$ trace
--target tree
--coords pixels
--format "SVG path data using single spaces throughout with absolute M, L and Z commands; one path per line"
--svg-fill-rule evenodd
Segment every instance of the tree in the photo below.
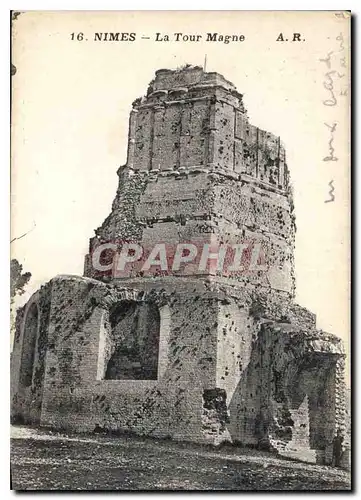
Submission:
M 10 265 L 10 291 L 11 303 L 16 295 L 22 295 L 25 291 L 24 289 L 26 284 L 28 283 L 31 277 L 31 273 L 29 272 L 22 273 L 24 267 L 19 263 L 17 259 L 12 259 Z
M 12 349 L 15 332 L 15 317 L 16 309 L 14 301 L 16 295 L 20 296 L 25 292 L 24 288 L 29 281 L 31 277 L 31 273 L 29 272 L 22 273 L 24 267 L 19 263 L 17 259 L 12 259 L 10 263 L 10 296 L 11 300 L 10 305 L 10 344 Z

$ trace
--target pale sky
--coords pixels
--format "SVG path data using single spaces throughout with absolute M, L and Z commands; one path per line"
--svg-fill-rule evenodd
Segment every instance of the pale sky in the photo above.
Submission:
M 332 12 L 289 12 L 285 13 L 229 12 L 149 12 L 117 12 L 103 13 L 67 12 L 39 13 L 23 13 L 13 24 L 13 63 L 18 68 L 13 80 L 12 129 L 12 239 L 30 230 L 29 234 L 11 245 L 12 257 L 17 258 L 33 276 L 26 292 L 19 303 L 23 303 L 39 286 L 58 274 L 83 274 L 83 257 L 88 251 L 88 240 L 110 211 L 117 187 L 117 168 L 126 162 L 128 119 L 132 101 L 145 93 L 155 71 L 161 68 L 173 69 L 186 63 L 202 66 L 207 53 L 207 71 L 217 71 L 233 82 L 242 94 L 252 124 L 280 136 L 285 146 L 294 192 L 297 228 L 295 253 L 297 286 L 296 301 L 317 314 L 317 327 L 343 337 L 347 344 L 349 336 L 349 247 L 350 231 L 349 210 L 349 96 L 344 95 L 349 83 L 348 19 Z M 135 42 L 93 42 L 95 32 L 134 32 L 138 35 Z M 155 42 L 156 32 L 170 35 L 171 41 L 175 32 L 204 35 L 200 42 Z M 205 42 L 207 32 L 245 35 L 245 42 Z M 275 41 L 281 32 L 291 41 L 294 32 L 302 33 L 302 42 Z M 330 180 L 333 180 L 335 200 L 327 204 Z M 333 107 L 322 102 L 331 98 L 331 89 L 337 102 Z M 84 33 L 83 41 L 71 40 L 71 33 Z M 322 161 L 330 154 L 330 145 L 338 161 Z M 336 128 L 331 136 L 331 128 L 336 121 Z

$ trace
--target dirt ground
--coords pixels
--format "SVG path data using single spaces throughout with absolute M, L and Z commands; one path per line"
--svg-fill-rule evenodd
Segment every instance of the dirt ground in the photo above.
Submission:
M 236 448 L 213 449 L 194 445 L 134 437 L 108 437 L 95 435 L 79 436 L 40 431 L 24 427 L 13 427 L 11 433 L 11 466 L 12 488 L 16 490 L 209 490 L 217 491 L 222 490 L 350 490 L 350 472 L 329 467 L 306 464 L 277 458 L 270 454 L 253 450 Z

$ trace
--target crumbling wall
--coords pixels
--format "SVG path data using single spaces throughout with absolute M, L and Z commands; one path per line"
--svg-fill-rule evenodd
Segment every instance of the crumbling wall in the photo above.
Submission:
M 49 312 L 51 300 L 51 284 L 45 284 L 31 298 L 25 306 L 18 311 L 16 322 L 16 330 L 11 362 L 11 417 L 14 422 L 24 422 L 34 424 L 40 423 L 44 384 L 48 343 Z M 37 321 L 31 321 L 30 328 L 27 320 L 31 317 Z M 34 310 L 37 311 L 34 317 Z
M 155 91 L 159 90 L 170 89 L 187 86 L 194 85 L 200 82 L 203 76 L 203 71 L 201 67 L 193 67 L 183 68 L 187 70 L 185 71 L 181 69 L 177 71 L 173 71 L 168 69 L 160 69 L 156 71 L 156 78 L 151 82 L 148 90 L 148 94 Z
M 153 142 L 151 156 L 151 170 L 155 169 L 164 170 L 164 169 L 177 170 L 180 164 L 181 135 L 182 127 L 182 108 L 178 103 L 167 107 L 160 107 L 154 110 L 154 119 Z
M 228 293 L 228 304 L 220 305 L 220 326 L 217 343 L 217 387 L 225 390 L 229 421 L 222 433 L 230 440 L 260 447 L 271 448 L 284 455 L 309 461 L 325 460 L 325 453 L 331 443 L 339 424 L 344 418 L 342 407 L 342 385 L 339 373 L 343 357 L 342 343 L 337 338 L 316 330 L 312 315 L 288 302 L 287 307 L 267 308 L 267 301 L 251 301 L 246 296 L 233 303 Z M 292 325 L 290 318 L 294 319 L 297 313 L 298 320 Z
M 179 166 L 183 168 L 190 168 L 203 165 L 205 164 L 205 157 L 206 151 L 205 144 L 206 136 L 208 133 L 209 111 L 209 105 L 208 101 L 191 101 L 183 106 L 181 127 L 180 148 Z
M 91 278 L 99 279 L 112 275 L 111 269 L 108 273 L 97 271 L 92 264 L 92 254 L 97 246 L 103 243 L 121 241 L 139 241 L 141 238 L 143 227 L 141 223 L 136 216 L 136 207 L 147 185 L 146 178 L 141 176 L 135 176 L 126 168 L 122 168 L 118 171 L 119 179 L 119 184 L 115 198 L 112 205 L 112 211 L 99 228 L 95 232 L 96 236 L 90 239 L 89 244 L 89 254 L 85 255 L 84 270 L 84 276 Z M 112 252 L 110 258 L 110 263 L 113 258 Z M 107 265 L 107 262 L 102 263 Z
M 220 213 L 227 221 L 231 222 L 239 227 L 246 227 L 250 229 L 259 228 L 266 233 L 271 233 L 278 237 L 286 240 L 288 244 L 292 245 L 295 232 L 295 219 L 293 211 L 288 198 L 280 193 L 269 191 L 256 186 L 253 186 L 245 182 L 235 182 L 229 179 L 221 179 L 215 182 L 213 187 L 216 197 L 215 202 Z
M 98 236 L 92 239 L 90 247 L 94 250 L 101 242 L 122 243 L 126 241 L 137 241 L 149 250 L 156 244 L 165 243 L 168 251 L 179 242 L 198 244 L 201 251 L 203 243 L 245 243 L 260 244 L 266 270 L 258 273 L 247 268 L 230 276 L 244 286 L 249 282 L 255 285 L 284 291 L 294 296 L 295 281 L 293 251 L 295 227 L 293 214 L 286 196 L 259 188 L 217 175 L 199 172 L 194 173 L 153 177 L 136 174 L 126 179 L 111 215 L 97 232 Z M 90 255 L 86 260 L 86 275 L 97 278 L 105 275 L 92 269 Z M 138 272 L 136 266 L 132 266 L 130 276 L 136 276 Z M 195 267 L 194 274 L 204 274 Z M 110 263 L 115 254 L 110 250 Z M 120 220 L 123 212 L 124 219 Z
M 255 337 L 255 327 L 253 319 L 249 316 L 249 308 L 240 301 L 223 299 L 219 303 L 219 323 L 217 343 L 217 386 L 225 390 L 229 412 L 229 422 L 227 429 L 229 436 L 225 436 L 231 441 L 246 444 L 254 444 L 258 442 L 255 432 L 254 421 L 258 413 L 261 402 L 260 386 L 261 368 L 260 363 L 250 366 L 253 342 Z
M 135 241 L 147 244 L 158 243 L 173 243 L 190 240 L 204 242 L 216 237 L 220 240 L 227 234 L 231 237 L 239 232 L 242 238 L 261 243 L 267 258 L 268 273 L 241 273 L 239 280 L 242 287 L 249 283 L 294 294 L 294 272 L 293 251 L 295 226 L 286 172 L 284 149 L 279 138 L 250 124 L 243 106 L 242 98 L 233 85 L 217 73 L 205 73 L 200 67 L 186 67 L 175 71 L 159 70 L 149 88 L 147 96 L 134 101 L 130 119 L 127 167 L 120 170 L 119 186 L 110 216 L 103 223 L 90 243 L 90 253 L 101 242 Z M 91 258 L 87 256 L 85 264 L 85 276 L 103 279 L 104 273 L 93 272 Z
M 225 390 L 218 387 L 213 389 L 205 389 L 203 393 L 202 429 L 203 435 L 210 440 L 212 444 L 219 444 L 227 439 L 229 432 L 227 435 L 227 424 L 229 421 L 229 416 L 227 406 L 227 395 Z
M 191 98 L 187 96 L 170 94 L 166 91 L 158 91 L 156 97 L 152 95 L 148 98 L 146 103 L 138 102 L 131 116 L 131 133 L 129 140 L 127 165 L 136 171 L 176 171 L 180 168 L 190 168 L 206 164 L 206 143 L 209 127 L 209 99 Z
M 128 140 L 134 141 L 134 156 L 128 161 L 132 162 L 131 165 L 134 169 L 146 171 L 150 169 L 152 164 L 152 158 L 151 154 L 153 145 L 153 139 L 154 133 L 153 128 L 155 119 L 154 114 L 152 109 L 146 108 L 138 111 L 134 114 L 135 126 L 134 136 Z
M 262 286 L 284 291 L 294 297 L 295 289 L 294 258 L 293 254 L 295 230 L 295 221 L 292 207 L 288 196 L 283 194 L 269 191 L 261 187 L 226 178 L 220 176 L 214 179 L 213 187 L 215 220 L 217 225 L 215 233 L 219 233 L 219 240 L 231 243 L 248 242 L 261 243 L 263 262 L 265 268 L 263 272 L 247 272 L 247 269 L 237 275 L 232 275 L 244 285 L 249 281 Z
M 315 330 L 302 330 L 286 323 L 279 324 L 265 324 L 261 329 L 259 337 L 264 345 L 263 367 L 264 373 L 268 375 L 264 381 L 267 392 L 265 403 L 267 407 L 268 429 L 268 435 L 271 445 L 283 453 L 289 452 L 289 456 L 297 452 L 302 455 L 302 450 L 306 453 L 310 450 L 325 450 L 332 440 L 337 427 L 334 396 L 336 379 L 336 364 L 339 358 L 343 356 L 342 346 L 339 339 Z M 290 418 L 288 422 L 278 416 L 280 412 L 288 412 Z
M 24 329 L 25 333 L 23 339 L 20 376 L 20 384 L 26 387 L 31 386 L 33 374 L 33 367 L 35 355 L 35 351 L 38 329 L 38 323 L 39 315 L 37 303 L 32 303 L 27 312 L 24 322 Z
M 174 71 L 164 70 L 157 71 L 155 80 L 151 82 L 146 97 L 140 98 L 134 101 L 130 119 L 127 166 L 137 171 L 175 171 L 203 166 L 218 171 L 245 174 L 271 187 L 287 191 L 288 187 L 288 170 L 285 161 L 285 152 L 279 138 L 250 124 L 244 109 L 242 95 L 237 92 L 233 84 L 217 73 L 205 73 L 200 67 L 190 67 Z
M 98 429 L 136 433 L 157 436 L 201 441 L 205 439 L 202 433 L 203 391 L 216 386 L 216 349 L 218 304 L 216 296 L 201 284 L 184 281 L 175 289 L 174 284 L 168 284 L 167 289 L 158 282 L 158 290 L 153 283 L 148 283 L 149 289 L 132 288 L 131 282 L 126 290 L 121 286 L 106 284 L 85 278 L 59 277 L 52 281 L 52 299 L 46 372 L 46 382 L 43 399 L 42 414 L 42 425 L 84 431 Z M 103 380 L 99 371 L 99 359 L 104 355 L 105 345 L 100 341 L 102 328 L 108 328 L 103 315 L 118 303 L 132 300 L 156 303 L 159 308 L 160 316 L 159 363 L 157 380 Z
M 173 221 L 177 222 L 179 226 L 186 224 L 188 220 L 195 219 L 202 219 L 207 220 L 210 216 L 212 209 L 212 180 L 205 174 L 199 173 L 196 175 L 186 175 L 159 177 L 152 181 L 148 182 L 145 190 L 136 208 L 136 216 L 141 222 L 150 226 L 152 222 Z

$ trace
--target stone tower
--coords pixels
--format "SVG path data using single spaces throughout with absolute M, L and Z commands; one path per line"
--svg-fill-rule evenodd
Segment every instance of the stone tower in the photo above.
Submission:
M 231 243 L 242 240 L 262 243 L 267 260 L 268 274 L 242 273 L 232 285 L 253 290 L 254 285 L 279 292 L 291 297 L 294 292 L 294 279 L 293 264 L 294 228 L 293 208 L 284 149 L 279 138 L 250 124 L 242 102 L 242 96 L 230 82 L 217 73 L 205 73 L 199 66 L 177 71 L 158 70 L 148 89 L 147 97 L 135 100 L 130 116 L 127 164 L 119 169 L 119 186 L 111 213 L 90 243 L 90 251 L 102 241 L 138 241 L 147 247 L 159 242 L 175 243 L 191 241 Z M 98 277 L 87 257 L 84 275 Z
M 294 219 L 292 197 L 284 148 L 279 137 L 250 125 L 240 92 L 220 74 L 204 72 L 201 67 L 187 67 L 175 71 L 158 69 L 145 97 L 135 100 L 130 114 L 127 164 L 118 170 L 119 184 L 110 214 L 91 240 L 85 262 L 84 277 L 58 276 L 42 287 L 19 313 L 13 358 L 13 416 L 42 425 L 79 430 L 113 430 L 217 444 L 225 440 L 274 449 L 283 455 L 328 462 L 336 429 L 344 426 L 343 372 L 344 354 L 339 338 L 316 329 L 315 315 L 294 303 Z M 119 272 L 117 256 L 126 245 L 139 245 L 147 251 L 160 244 L 168 251 L 166 267 L 154 265 L 146 271 L 135 262 Z M 194 266 L 174 267 L 174 250 L 179 243 L 206 250 L 204 267 L 195 259 Z M 242 242 L 245 250 L 236 273 L 213 264 L 220 260 L 220 249 Z M 94 267 L 95 254 L 103 268 Z M 255 248 L 262 251 L 252 263 Z

